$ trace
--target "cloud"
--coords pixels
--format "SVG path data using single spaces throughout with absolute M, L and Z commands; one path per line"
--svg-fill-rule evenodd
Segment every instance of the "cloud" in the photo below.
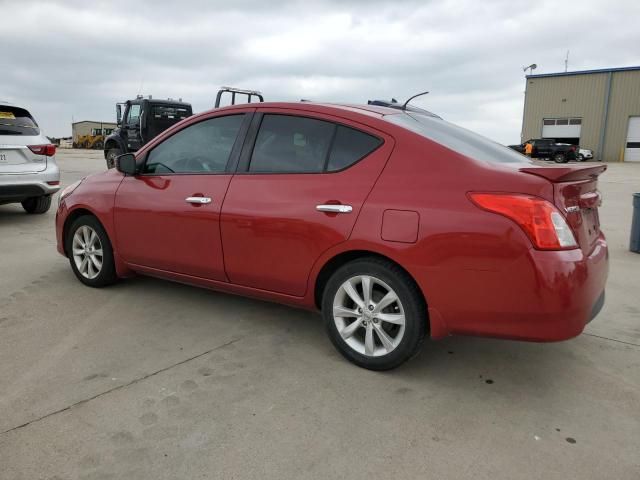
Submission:
M 69 135 L 71 119 L 114 120 L 114 104 L 140 93 L 183 99 L 192 103 L 196 112 L 211 108 L 219 85 L 231 85 L 262 90 L 268 100 L 297 100 L 303 97 L 323 101 L 363 102 L 372 98 L 404 98 L 426 89 L 432 93 L 414 102 L 448 119 L 504 143 L 518 142 L 521 124 L 524 81 L 522 66 L 535 62 L 540 66 L 536 73 L 563 71 L 566 49 L 570 50 L 570 70 L 640 64 L 640 32 L 631 20 L 640 16 L 640 4 L 634 0 L 617 2 L 616 8 L 601 0 L 552 2 L 447 0 L 441 1 L 379 1 L 339 0 L 265 2 L 256 0 L 210 1 L 206 0 L 115 2 L 0 0 L 0 17 L 4 20 L 0 35 L 0 97 L 30 107 L 47 135 Z

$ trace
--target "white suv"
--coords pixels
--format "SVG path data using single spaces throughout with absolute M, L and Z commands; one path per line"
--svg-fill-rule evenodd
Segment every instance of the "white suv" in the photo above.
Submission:
M 49 210 L 51 203 L 51 195 L 60 189 L 60 173 L 54 157 L 56 148 L 41 132 L 36 122 L 26 109 L 0 101 L 0 204 L 15 203 L 21 203 L 24 209 L 29 213 L 44 213 Z

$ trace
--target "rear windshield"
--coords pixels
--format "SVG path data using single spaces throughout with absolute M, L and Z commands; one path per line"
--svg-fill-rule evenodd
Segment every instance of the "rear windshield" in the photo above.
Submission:
M 424 137 L 470 158 L 491 163 L 520 163 L 529 164 L 531 160 L 509 148 L 488 139 L 480 135 L 437 118 L 419 114 L 406 112 L 402 114 L 385 116 L 385 120 L 408 129 Z
M 0 135 L 27 135 L 32 136 L 39 135 L 39 129 L 37 124 L 27 110 L 20 108 L 7 106 L 0 104 Z

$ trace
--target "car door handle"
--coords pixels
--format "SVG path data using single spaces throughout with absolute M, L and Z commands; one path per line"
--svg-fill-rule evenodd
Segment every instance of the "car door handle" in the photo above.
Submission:
M 184 200 L 188 203 L 197 204 L 208 204 L 212 201 L 210 197 L 188 197 Z
M 334 213 L 350 213 L 353 209 L 351 205 L 345 205 L 325 204 L 317 205 L 316 208 L 317 211 Z

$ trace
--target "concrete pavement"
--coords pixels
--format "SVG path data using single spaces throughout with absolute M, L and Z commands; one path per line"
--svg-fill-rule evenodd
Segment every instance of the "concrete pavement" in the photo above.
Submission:
M 613 163 L 599 184 L 604 196 L 600 219 L 611 247 L 611 272 L 605 308 L 582 336 L 564 343 L 538 344 L 461 337 L 426 343 L 422 354 L 400 369 L 378 374 L 354 367 L 337 354 L 326 337 L 318 315 L 281 306 L 142 277 L 124 281 L 108 289 L 89 289 L 75 279 L 66 260 L 55 252 L 54 210 L 43 216 L 26 216 L 19 205 L 0 206 L 0 480 L 64 479 L 319 478 L 630 479 L 640 479 L 640 255 L 627 252 L 632 192 L 640 190 L 640 165 Z M 58 151 L 64 185 L 105 167 L 101 152 Z

